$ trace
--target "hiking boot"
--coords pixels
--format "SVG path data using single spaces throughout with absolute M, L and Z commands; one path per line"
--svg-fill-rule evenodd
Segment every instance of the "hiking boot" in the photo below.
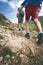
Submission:
M 43 42 L 43 33 L 39 33 L 38 35 L 38 39 L 37 44 L 42 44 Z
M 25 36 L 27 39 L 30 39 L 30 33 L 26 33 Z

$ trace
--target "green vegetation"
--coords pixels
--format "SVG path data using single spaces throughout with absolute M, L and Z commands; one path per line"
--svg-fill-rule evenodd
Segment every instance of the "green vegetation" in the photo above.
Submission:
M 10 24 L 9 26 L 9 23 L 5 22 L 9 20 L 4 16 L 1 14 L 0 15 L 0 25 L 4 26 L 6 29 L 13 30 L 13 28 Z
M 13 27 L 5 22 L 3 20 L 2 22 L 1 20 L 0 25 L 5 26 L 6 29 L 13 30 Z
M 8 19 L 4 16 L 1 14 L 0 15 L 0 25 L 4 26 L 6 30 L 7 29 L 8 29 L 13 31 L 13 27 L 8 23 L 7 24 L 6 19 L 8 22 Z M 31 22 L 30 20 L 30 22 L 29 25 L 30 23 L 29 28 L 30 26 L 30 31 L 36 30 L 37 32 L 37 28 L 32 20 Z M 43 16 L 42 16 L 40 17 L 39 18 L 39 19 L 42 25 L 42 29 L 43 27 Z M 24 27 L 25 29 L 25 24 Z
M 0 39 L 3 39 L 2 35 L 0 35 Z
M 6 17 L 2 14 L 0 14 L 0 20 L 3 21 L 1 20 L 6 19 Z
M 31 21 L 29 22 L 30 26 L 29 24 L 30 31 L 36 30 L 37 32 L 37 29 L 33 21 Z
M 43 28 L 43 20 L 40 21 L 40 22 L 42 26 L 42 30 Z
M 13 53 L 9 47 L 7 45 L 3 50 L 5 55 L 8 54 L 8 55 L 12 55 Z
M 33 21 L 30 21 L 29 25 L 30 23 L 30 31 L 36 30 L 37 32 L 37 28 Z M 42 24 L 42 30 L 43 28 L 43 20 L 40 20 L 41 26 Z
M 3 56 L 10 55 L 11 58 L 14 54 L 15 55 L 11 50 L 9 46 L 4 47 L 0 45 L 0 49 L 1 49 L 0 53 L 0 57 Z

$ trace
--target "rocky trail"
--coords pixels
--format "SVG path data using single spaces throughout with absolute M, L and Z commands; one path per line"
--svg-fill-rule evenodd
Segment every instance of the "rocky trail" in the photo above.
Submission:
M 37 33 L 38 32 L 34 31 L 29 34 L 31 34 L 31 38 L 30 39 L 26 39 L 24 35 L 25 35 L 25 31 L 26 30 L 22 31 L 22 34 L 19 30 L 18 32 L 18 28 L 15 28 L 14 31 L 9 30 L 4 28 L 4 27 L 0 25 L 0 65 L 43 65 L 43 44 L 40 45 L 36 44 L 37 37 Z

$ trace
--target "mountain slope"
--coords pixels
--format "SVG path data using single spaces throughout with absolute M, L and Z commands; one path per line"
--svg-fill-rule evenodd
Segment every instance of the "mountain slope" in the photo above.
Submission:
M 4 22 L 8 23 L 5 21 L 8 21 L 8 19 L 2 14 L 0 14 L 0 23 L 3 22 Z M 10 22 L 9 21 L 9 23 L 10 23 Z
M 0 25 L 1 25 L 8 29 L 13 30 L 13 26 L 12 25 L 13 23 L 9 20 L 2 14 L 0 14 Z
M 9 26 L 12 26 L 11 22 L 10 24 L 6 23 L 6 21 L 1 22 L 2 20 L 0 21 L 1 22 L 1 24 L 0 24 L 0 65 L 43 65 L 43 44 L 40 45 L 39 47 L 38 44 L 36 43 L 36 39 L 37 39 L 37 32 L 36 31 L 30 32 L 31 35 L 31 38 L 30 39 L 25 38 L 24 34 L 25 35 L 25 30 L 23 30 L 22 32 L 21 31 L 18 31 L 18 27 L 16 27 L 16 25 L 14 23 L 15 27 L 13 28 L 13 30 L 11 30 L 9 29 Z M 3 19 L 8 20 L 6 18 L 3 18 Z M 3 15 L 2 15 L 3 16 Z M 2 17 L 1 18 L 2 18 Z M 4 24 L 3 23 L 4 23 Z
M 1 14 L 0 14 L 0 20 L 5 19 L 7 18 L 3 15 Z

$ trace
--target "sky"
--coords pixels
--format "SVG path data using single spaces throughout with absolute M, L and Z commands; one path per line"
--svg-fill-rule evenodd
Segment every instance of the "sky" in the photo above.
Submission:
M 4 15 L 5 17 L 6 15 L 6 19 L 7 18 L 14 23 L 17 23 L 18 21 L 18 20 L 16 16 L 18 7 L 20 7 L 20 4 L 25 0 L 0 0 L 0 13 Z M 39 14 L 41 16 L 43 16 L 43 2 L 42 5 L 41 10 Z

